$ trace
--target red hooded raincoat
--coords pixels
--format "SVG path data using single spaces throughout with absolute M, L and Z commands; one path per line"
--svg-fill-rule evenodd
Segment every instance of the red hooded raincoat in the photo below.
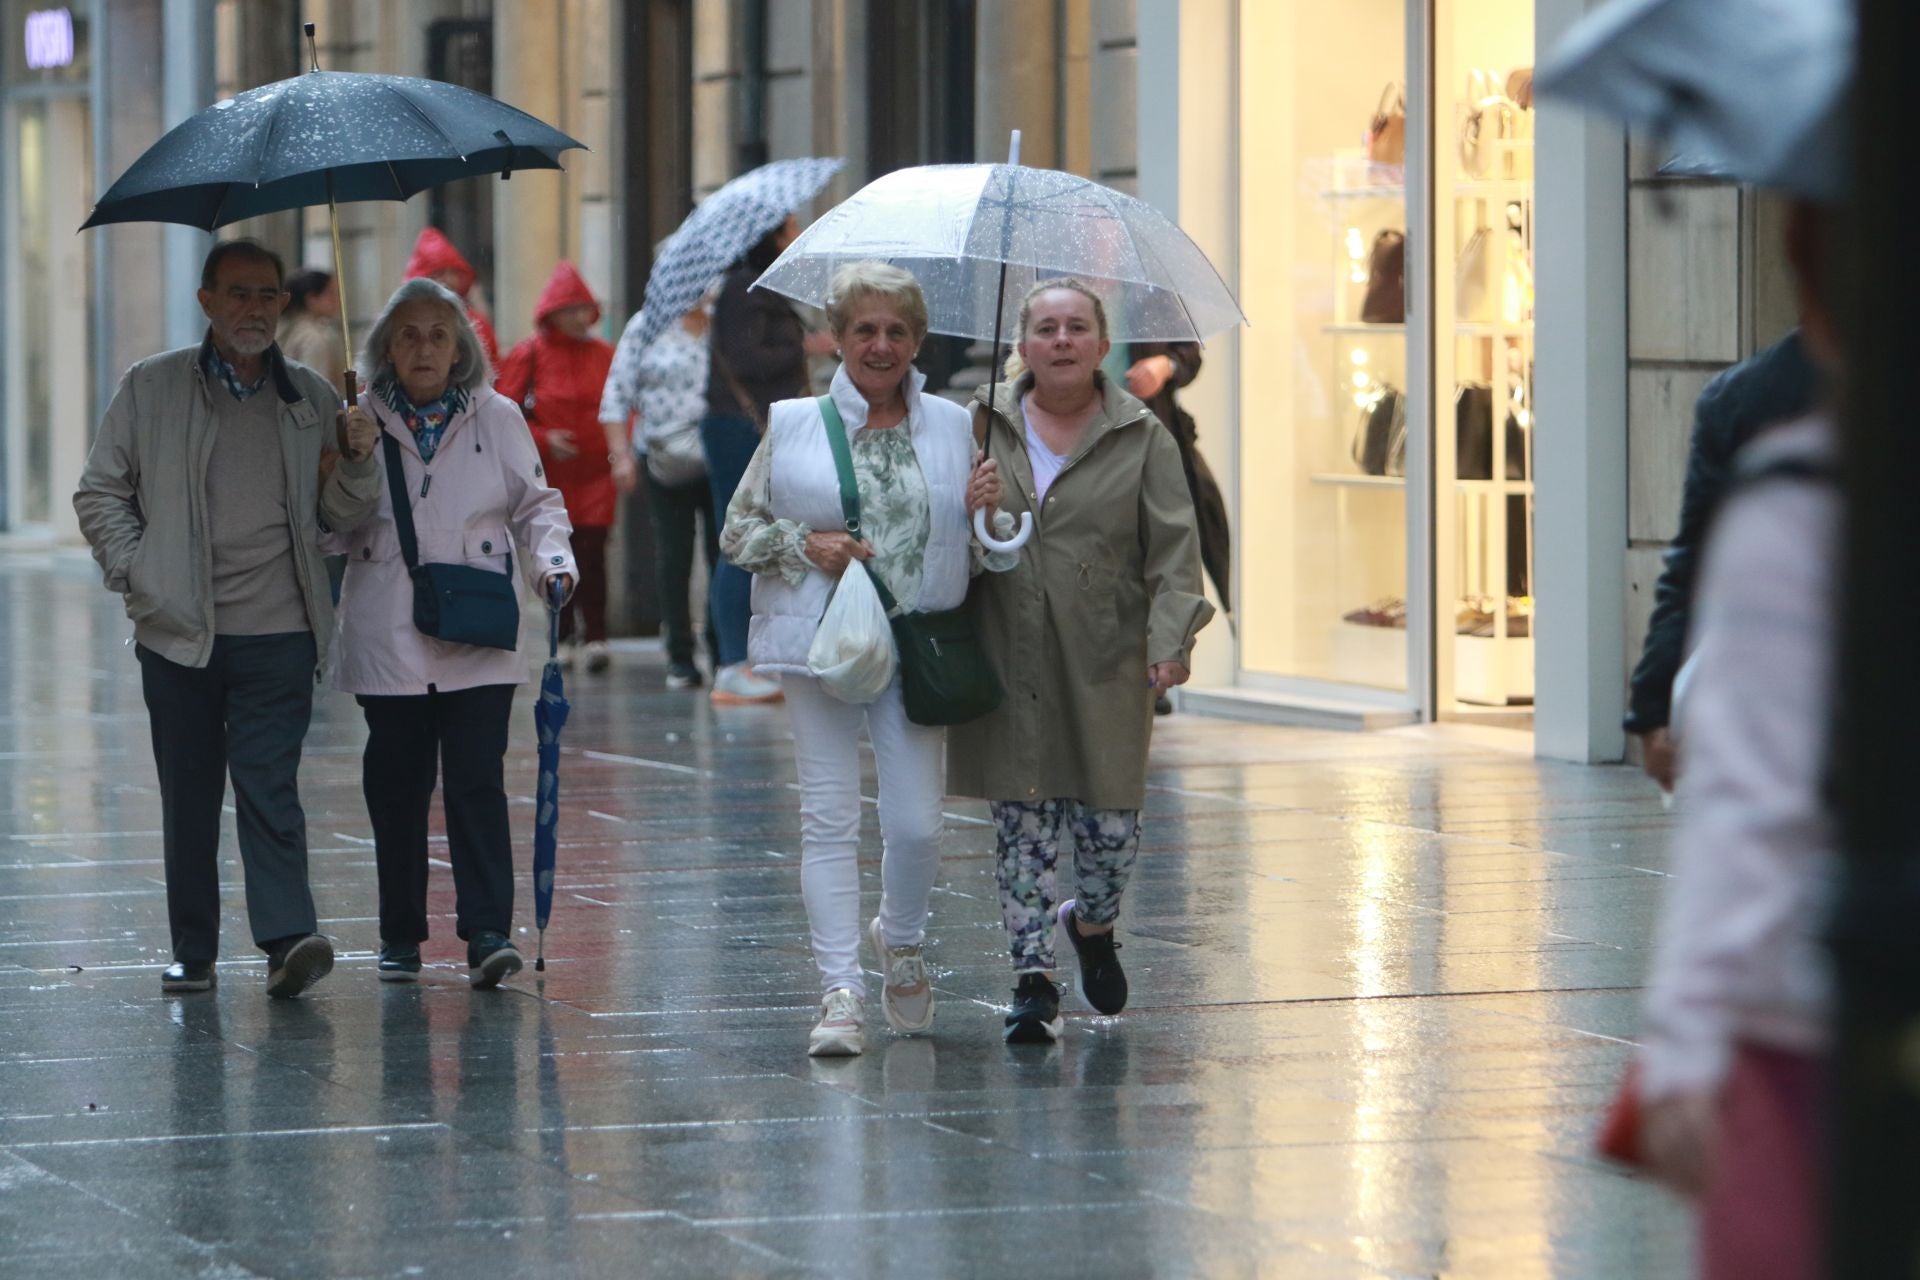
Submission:
M 612 345 L 596 337 L 576 341 L 554 330 L 547 322 L 552 313 L 572 305 L 593 305 L 597 322 L 599 306 L 572 263 L 559 261 L 536 306 L 536 334 L 515 346 L 501 363 L 495 389 L 522 406 L 546 467 L 548 480 L 562 492 L 574 527 L 607 528 L 614 523 L 618 495 L 597 410 L 614 354 Z M 558 430 L 570 431 L 578 455 L 565 461 L 555 458 L 549 443 L 549 433 Z

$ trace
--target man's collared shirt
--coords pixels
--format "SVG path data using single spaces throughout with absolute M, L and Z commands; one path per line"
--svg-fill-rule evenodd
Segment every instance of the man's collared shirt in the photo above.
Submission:
M 219 378 L 238 402 L 244 402 L 264 387 L 270 375 L 270 371 L 263 360 L 263 371 L 259 379 L 249 385 L 241 382 L 233 365 L 221 356 L 216 346 L 209 342 L 207 346 L 204 367 L 208 375 Z

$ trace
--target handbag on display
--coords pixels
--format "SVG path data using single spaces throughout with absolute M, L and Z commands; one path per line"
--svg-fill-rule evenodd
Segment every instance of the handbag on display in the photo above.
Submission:
M 381 433 L 394 522 L 413 587 L 413 622 L 419 632 L 449 642 L 511 651 L 517 649 L 522 612 L 514 584 L 511 548 L 504 551 L 505 571 L 499 573 L 465 564 L 421 563 L 400 448 L 391 434 Z
M 1389 83 L 1383 90 L 1365 136 L 1365 148 L 1368 159 L 1374 163 L 1399 165 L 1405 162 L 1406 108 L 1404 91 L 1398 83 Z
M 896 613 L 897 602 L 881 578 L 868 566 L 869 575 L 890 620 L 896 647 L 905 713 L 910 721 L 927 727 L 966 723 L 999 707 L 1005 693 L 976 631 L 971 611 L 965 606 L 944 611 Z M 830 395 L 817 397 L 837 472 L 847 533 L 860 537 L 861 502 L 843 420 Z
M 1350 448 L 1352 458 L 1365 474 L 1376 476 L 1404 476 L 1407 431 L 1405 399 L 1400 391 L 1387 383 L 1376 384 L 1375 393 L 1362 408 Z
M 1472 178 L 1489 179 L 1515 179 L 1530 176 L 1530 165 L 1518 155 L 1512 143 L 1528 134 L 1521 107 L 1503 88 L 1496 88 L 1493 73 L 1476 69 L 1470 74 L 1466 111 L 1459 130 L 1458 151 L 1463 173 Z M 1530 75 L 1525 82 L 1525 91 L 1531 95 Z M 1508 83 L 1518 83 L 1514 77 L 1508 77 Z
M 1375 237 L 1369 257 L 1367 280 L 1360 313 L 1361 322 L 1379 324 L 1399 324 L 1405 322 L 1407 310 L 1405 284 L 1405 235 L 1397 230 L 1382 230 Z
M 1467 382 L 1461 384 L 1456 395 L 1456 477 L 1462 480 L 1491 480 L 1493 476 L 1493 390 L 1485 383 Z M 1515 415 L 1510 411 L 1505 416 L 1505 479 L 1515 481 L 1527 479 L 1526 433 Z
M 1472 234 L 1456 261 L 1455 298 L 1457 319 L 1468 322 L 1485 323 L 1493 320 L 1492 293 L 1488 283 L 1491 232 L 1487 227 L 1477 227 Z
M 645 457 L 648 474 L 664 488 L 679 488 L 705 479 L 707 475 L 706 459 L 697 421 L 692 422 L 649 444 Z

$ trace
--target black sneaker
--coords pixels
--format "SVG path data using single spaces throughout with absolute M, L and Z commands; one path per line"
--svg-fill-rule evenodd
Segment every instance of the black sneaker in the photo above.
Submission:
M 1124 1009 L 1128 996 L 1127 980 L 1116 953 L 1121 944 L 1115 940 L 1111 931 L 1097 935 L 1083 935 L 1078 931 L 1073 914 L 1076 903 L 1070 899 L 1059 907 L 1058 919 L 1077 956 L 1078 964 L 1075 987 L 1080 997 L 1093 1011 L 1106 1016 L 1116 1015 Z
M 334 962 L 334 953 L 330 942 L 322 935 L 310 934 L 280 940 L 269 948 L 267 994 L 273 998 L 290 999 L 297 997 L 330 972 Z
M 665 681 L 665 687 L 670 690 L 683 690 L 703 687 L 703 677 L 698 668 L 690 663 L 673 663 L 669 666 Z
M 495 988 L 506 978 L 520 971 L 523 966 L 522 957 L 512 942 L 503 934 L 496 931 L 481 931 L 469 942 L 468 951 L 471 985 L 473 989 L 486 990 Z
M 1011 1044 L 1048 1044 L 1057 1040 L 1064 1028 L 1059 1006 L 1059 988 L 1041 973 L 1029 972 L 1021 975 L 1014 991 L 1014 1000 L 1005 1020 L 1005 1041 Z
M 1174 708 L 1172 701 L 1166 693 L 1162 692 L 1156 695 L 1154 703 L 1154 712 L 1156 716 L 1164 716 L 1173 714 Z
M 416 982 L 422 967 L 420 948 L 415 943 L 383 943 L 378 958 L 378 979 L 384 982 Z
M 216 985 L 214 965 L 210 962 L 201 964 L 175 962 L 163 970 L 161 984 L 163 993 L 192 993 L 209 991 Z

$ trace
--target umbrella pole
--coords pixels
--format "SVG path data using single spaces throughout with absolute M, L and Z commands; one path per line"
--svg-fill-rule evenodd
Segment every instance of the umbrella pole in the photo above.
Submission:
M 343 373 L 345 404 L 351 409 L 357 399 L 357 376 L 354 370 L 347 299 L 344 279 L 343 260 L 338 222 L 338 212 L 333 190 L 332 176 L 330 169 L 326 176 L 330 227 L 335 271 L 334 276 L 336 291 L 340 300 L 340 315 L 344 350 L 348 366 Z
M 1001 257 L 995 311 L 995 327 L 987 409 L 990 416 L 993 411 L 1002 364 L 1001 349 L 1007 270 L 1006 256 L 1010 250 L 1011 221 L 1011 207 L 1004 216 Z M 1021 131 L 1017 129 L 1011 131 L 1008 162 L 1010 166 L 1018 166 L 1021 146 Z M 1011 204 L 1011 188 L 1009 194 L 1009 207 Z

